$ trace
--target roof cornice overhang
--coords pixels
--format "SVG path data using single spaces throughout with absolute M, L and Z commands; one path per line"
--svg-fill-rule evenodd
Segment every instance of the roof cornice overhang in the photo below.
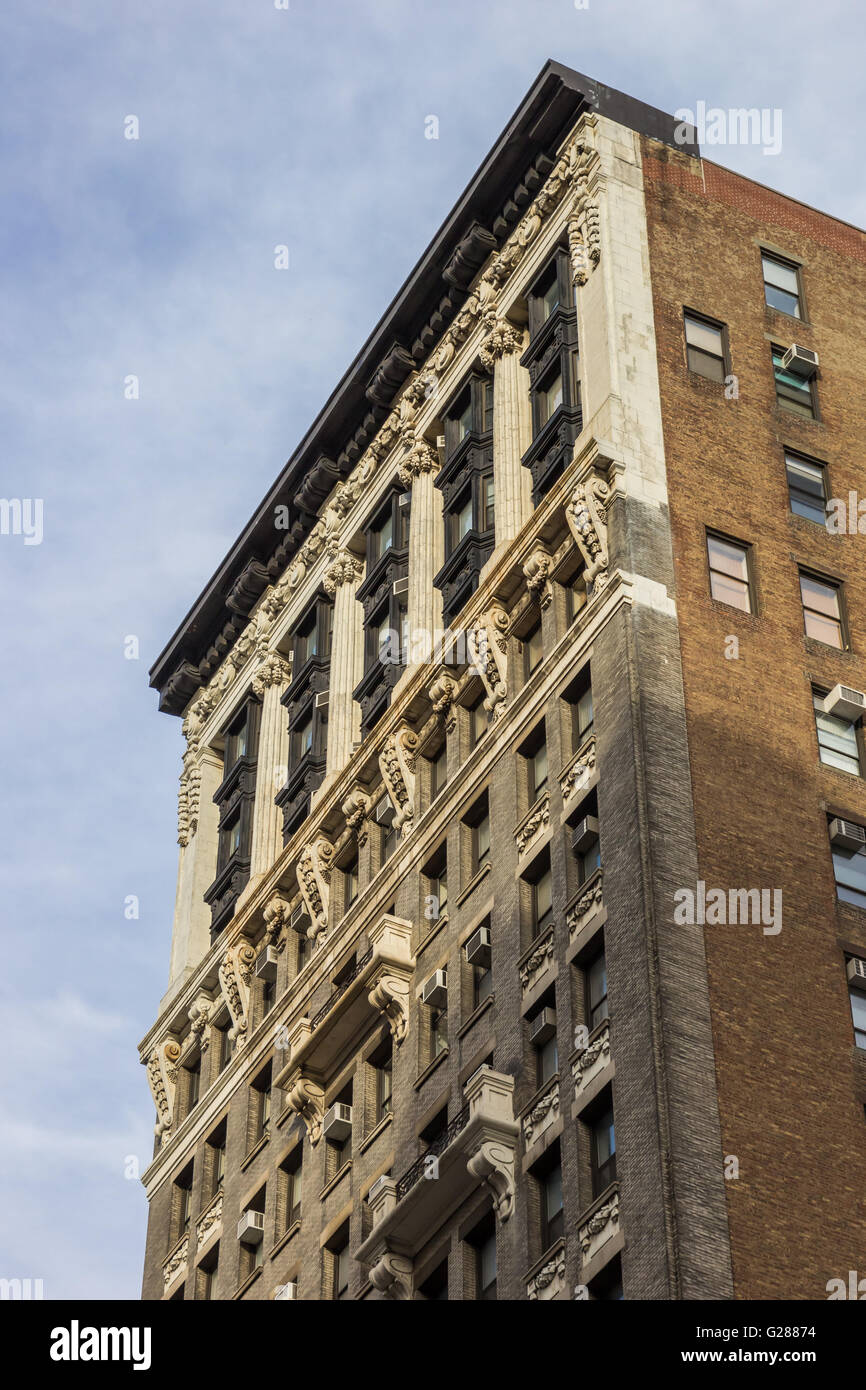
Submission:
M 490 251 L 503 244 L 522 210 L 513 197 L 529 173 L 550 159 L 583 112 L 592 111 L 674 146 L 675 119 L 551 60 L 547 62 L 518 108 L 253 515 L 150 670 L 150 684 L 160 692 L 160 710 L 179 715 L 231 649 L 259 595 L 280 575 L 315 523 L 318 511 L 337 482 L 347 476 L 387 415 L 392 402 L 411 372 L 423 363 L 460 308 L 471 283 Z M 288 507 L 289 527 L 275 530 L 276 508 Z

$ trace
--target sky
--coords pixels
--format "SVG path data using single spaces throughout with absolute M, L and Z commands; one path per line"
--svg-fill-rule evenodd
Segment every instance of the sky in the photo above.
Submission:
M 147 0 L 6 0 L 0 19 L 0 497 L 29 504 L 0 534 L 2 819 L 0 885 L 4 939 L 0 995 L 5 1042 L 0 1069 L 0 1277 L 42 1279 L 45 1298 L 138 1298 L 147 1212 L 140 1180 L 153 1150 L 153 1108 L 137 1049 L 165 993 L 177 866 L 176 801 L 182 744 L 179 719 L 160 714 L 146 674 L 549 57 L 665 110 L 749 107 L 781 111 L 781 150 L 725 145 L 704 151 L 717 161 L 858 226 L 866 224 L 859 14 L 851 4 L 704 0 L 493 0 Z M 274 247 L 288 246 L 288 268 L 276 269 Z

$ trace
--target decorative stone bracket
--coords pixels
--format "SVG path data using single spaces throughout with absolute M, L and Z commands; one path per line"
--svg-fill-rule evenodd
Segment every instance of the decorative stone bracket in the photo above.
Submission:
M 168 1141 L 173 1123 L 173 1111 L 178 1073 L 178 1064 L 181 1054 L 181 1044 L 175 1039 L 171 1038 L 165 1040 L 154 1049 L 147 1060 L 146 1072 L 157 1114 L 157 1120 L 154 1131 L 162 1146 Z
M 263 917 L 266 930 L 266 945 L 276 947 L 280 953 L 285 949 L 286 941 L 286 932 L 290 921 L 291 909 L 289 901 L 279 893 L 274 893 L 268 901 L 263 912 Z
M 495 720 L 505 715 L 505 703 L 507 696 L 507 636 L 509 623 L 508 616 L 500 606 L 494 606 L 483 615 L 480 621 L 468 634 L 467 643 L 470 661 L 480 677 L 486 692 L 484 706 Z
M 230 948 L 226 953 L 218 971 L 221 987 L 232 1022 L 229 1037 L 234 1041 L 236 1048 L 240 1048 L 246 1040 L 249 1019 L 248 1012 L 251 982 L 256 953 L 254 948 L 249 942 L 243 941 Z
M 310 918 L 310 926 L 306 935 L 313 941 L 327 933 L 328 921 L 330 882 L 334 848 L 330 842 L 321 837 L 302 848 L 297 862 L 296 873 L 299 890 Z
M 368 836 L 367 823 L 370 807 L 370 799 L 361 786 L 356 784 L 351 790 L 342 805 L 342 811 L 346 819 L 347 825 L 356 838 L 358 846 L 362 848 L 366 843 Z
M 188 1014 L 191 1026 L 189 1040 L 197 1040 L 202 1055 L 206 1052 L 209 1046 L 210 1038 L 209 1025 L 211 1020 L 212 1002 L 204 996 L 200 996 L 190 1007 Z
M 385 1249 L 377 1262 L 369 1270 L 368 1277 L 374 1288 L 386 1298 L 396 1300 L 409 1300 L 412 1296 L 412 1278 L 415 1264 L 409 1257 Z
M 408 726 L 404 725 L 388 737 L 379 757 L 379 766 L 388 795 L 396 812 L 394 827 L 405 835 L 411 827 L 415 809 L 414 800 L 415 788 L 416 752 L 418 737 Z
M 566 519 L 585 563 L 585 578 L 588 593 L 595 593 L 605 586 L 608 580 L 609 555 L 608 545 L 607 504 L 610 491 L 607 482 L 596 473 L 592 473 L 576 484 L 565 507 Z
M 427 688 L 427 696 L 430 701 L 433 712 L 442 722 L 448 732 L 452 731 L 456 724 L 456 717 L 453 711 L 454 702 L 458 689 L 457 682 L 444 671 L 440 671 Z
M 324 1113 L 324 1091 L 317 1082 L 299 1070 L 289 1081 L 285 1087 L 286 1105 L 303 1120 L 311 1145 L 317 1144 L 321 1136 Z
M 543 547 L 537 546 L 532 552 L 523 566 L 523 573 L 526 580 L 526 587 L 533 599 L 543 609 L 547 608 L 552 600 L 553 593 L 550 581 L 550 575 L 552 567 L 552 559 L 550 555 Z

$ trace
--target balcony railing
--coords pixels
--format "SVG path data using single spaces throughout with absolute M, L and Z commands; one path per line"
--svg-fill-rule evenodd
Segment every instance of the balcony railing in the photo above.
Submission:
M 397 1182 L 397 1201 L 402 1200 L 421 1178 L 431 1171 L 430 1159 L 437 1157 L 451 1144 L 467 1125 L 470 1115 L 470 1108 L 468 1103 L 449 1124 L 437 1138 L 432 1141 L 428 1148 L 410 1167 Z
M 332 1010 L 351 985 L 358 977 L 372 957 L 373 949 L 371 945 L 366 952 L 359 958 L 351 971 L 344 977 L 325 1003 L 310 1019 L 310 1027 L 313 1031 Z

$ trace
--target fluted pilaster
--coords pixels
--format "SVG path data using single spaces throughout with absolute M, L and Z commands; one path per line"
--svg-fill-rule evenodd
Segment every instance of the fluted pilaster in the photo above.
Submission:
M 482 346 L 480 355 L 485 368 L 494 372 L 493 449 L 496 520 L 496 548 L 513 539 L 532 513 L 530 473 L 520 462 L 531 442 L 532 432 L 529 373 L 519 362 L 525 346 L 525 331 L 501 320 L 494 325 Z
M 269 870 L 282 848 L 282 817 L 274 799 L 286 779 L 288 755 L 288 726 L 286 712 L 280 703 L 281 695 L 291 679 L 291 666 L 276 652 L 272 652 L 264 660 L 255 675 L 252 684 L 253 691 L 262 701 L 257 763 L 257 775 L 252 834 L 250 881 Z
M 355 595 L 363 575 L 363 563 L 349 551 L 337 551 L 323 574 L 325 591 L 334 597 L 328 712 L 328 736 L 326 756 L 326 778 L 342 770 L 350 759 L 353 743 L 360 739 L 360 708 L 353 698 L 353 691 L 363 675 L 363 613 Z
M 399 479 L 412 493 L 409 542 L 408 624 L 410 636 L 410 664 L 415 665 L 428 658 L 436 635 L 442 628 L 442 593 L 434 587 L 433 579 L 444 560 L 444 526 L 441 497 L 433 485 L 439 466 L 438 452 L 429 444 L 421 439 L 415 443 L 401 462 L 398 471 Z

